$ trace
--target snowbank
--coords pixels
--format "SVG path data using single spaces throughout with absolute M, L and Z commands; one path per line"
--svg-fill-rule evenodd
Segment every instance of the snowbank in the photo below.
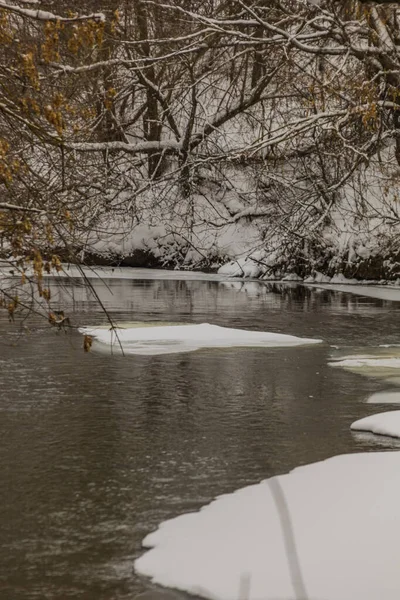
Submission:
M 159 584 L 217 600 L 231 600 L 242 596 L 252 600 L 269 600 L 303 598 L 310 600 L 398 600 L 400 588 L 399 551 L 400 521 L 398 515 L 400 487 L 400 452 L 383 452 L 337 456 L 326 461 L 298 468 L 289 474 L 273 478 L 220 497 L 198 512 L 187 514 L 165 522 L 144 540 L 144 546 L 152 548 L 135 562 L 135 570 Z
M 248 256 L 238 258 L 223 265 L 218 270 L 218 274 L 233 277 L 256 278 L 260 277 L 263 273 L 262 261 L 263 261 L 265 253 L 263 252 L 257 251 Z
M 400 410 L 396 410 L 377 414 L 363 418 L 352 423 L 351 428 L 353 430 L 370 432 L 381 435 L 400 438 Z M 400 584 L 399 589 L 400 591 Z
M 169 325 L 148 327 L 144 325 L 134 327 L 120 328 L 113 330 L 106 328 L 80 328 L 81 333 L 91 335 L 100 346 L 117 350 L 122 346 L 124 354 L 142 354 L 151 355 L 193 351 L 201 348 L 256 347 L 293 346 L 320 343 L 320 340 L 301 338 L 283 334 L 233 329 L 205 323 L 194 325 Z

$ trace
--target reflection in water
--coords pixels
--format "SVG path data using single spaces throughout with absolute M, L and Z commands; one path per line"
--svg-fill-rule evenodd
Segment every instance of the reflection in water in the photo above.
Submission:
M 265 283 L 240 284 L 240 290 L 219 282 L 135 280 L 94 282 L 96 291 L 114 318 L 123 321 L 209 322 L 226 326 L 323 338 L 329 345 L 299 348 L 208 349 L 188 354 L 126 357 L 83 353 L 81 336 L 74 330 L 66 336 L 34 318 L 29 322 L 30 332 L 22 336 L 4 319 L 0 324 L 1 369 L 0 432 L 0 598 L 28 600 L 83 598 L 87 600 L 126 600 L 149 585 L 132 572 L 133 559 L 141 553 L 141 539 L 161 521 L 197 508 L 219 495 L 300 465 L 345 452 L 397 447 L 395 442 L 351 437 L 349 423 L 377 409 L 361 403 L 367 396 L 382 389 L 379 381 L 327 366 L 333 344 L 349 355 L 355 348 L 397 342 L 395 329 L 397 305 L 324 290 Z M 68 309 L 74 325 L 105 323 L 104 315 L 87 289 L 71 281 L 52 291 L 58 302 Z

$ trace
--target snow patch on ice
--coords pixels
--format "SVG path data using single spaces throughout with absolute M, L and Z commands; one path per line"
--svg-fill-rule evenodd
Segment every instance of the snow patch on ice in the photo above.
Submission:
M 246 596 L 249 600 L 272 600 L 297 597 L 330 600 L 398 600 L 400 585 L 398 542 L 400 534 L 398 503 L 400 487 L 400 452 L 379 452 L 338 456 L 325 461 L 295 469 L 291 474 L 273 478 L 220 497 L 197 512 L 184 515 L 162 523 L 156 531 L 145 538 L 144 545 L 152 548 L 135 562 L 136 572 L 151 577 L 153 582 L 216 600 L 231 600 L 240 596 L 241 583 L 245 579 L 249 584 Z
M 385 348 L 400 347 L 400 344 L 382 344 L 378 346 L 381 348 Z
M 388 391 L 383 391 L 375 393 L 367 399 L 367 403 L 376 404 L 400 404 L 400 391 L 396 390 L 390 390 Z
M 400 410 L 392 411 L 380 413 L 363 418 L 352 423 L 351 428 L 352 430 L 361 431 L 365 431 L 380 435 L 383 435 L 400 438 Z
M 353 356 L 345 359 L 331 362 L 328 362 L 329 366 L 338 367 L 349 368 L 353 369 L 354 368 L 372 367 L 383 368 L 393 368 L 397 369 L 400 368 L 400 358 L 389 357 L 385 358 L 376 358 L 368 356 Z
M 132 327 L 112 329 L 106 328 L 81 328 L 79 332 L 92 336 L 97 344 L 93 344 L 94 349 L 111 348 L 115 351 L 122 351 L 126 354 L 134 354 L 153 355 L 193 351 L 203 348 L 256 347 L 298 346 L 302 345 L 320 343 L 320 340 L 301 338 L 284 334 L 234 329 L 205 323 L 194 325 L 166 325 L 150 327 Z

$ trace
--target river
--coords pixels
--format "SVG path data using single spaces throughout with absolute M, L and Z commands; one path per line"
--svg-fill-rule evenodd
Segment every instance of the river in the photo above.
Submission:
M 353 435 L 349 429 L 352 421 L 382 409 L 364 402 L 369 395 L 382 389 L 382 382 L 329 366 L 327 361 L 334 352 L 357 349 L 398 342 L 398 313 L 400 304 L 333 291 L 261 282 L 202 281 L 143 278 L 137 269 L 130 279 L 97 280 L 92 282 L 108 312 L 118 321 L 198 323 L 208 322 L 231 327 L 271 331 L 324 339 L 322 346 L 287 348 L 241 348 L 202 350 L 190 353 L 153 356 L 123 356 L 82 352 L 82 336 L 74 329 L 65 335 L 34 316 L 23 327 L 9 322 L 5 313 L 0 314 L 0 597 L 9 600 L 81 599 L 86 600 L 131 600 L 151 585 L 132 571 L 133 560 L 142 553 L 141 540 L 163 520 L 199 508 L 217 496 L 301 465 L 344 453 L 397 448 L 399 444 L 386 438 Z M 77 279 L 51 285 L 60 305 L 68 310 L 73 326 L 105 323 L 105 317 L 93 294 Z

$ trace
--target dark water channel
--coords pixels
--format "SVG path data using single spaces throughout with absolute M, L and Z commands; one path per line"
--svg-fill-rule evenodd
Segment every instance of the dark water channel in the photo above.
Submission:
M 364 398 L 382 388 L 382 382 L 327 366 L 333 345 L 352 348 L 399 342 L 399 304 L 336 292 L 264 283 L 235 284 L 201 281 L 140 280 L 117 280 L 94 284 L 108 310 L 118 320 L 133 321 L 209 322 L 233 327 L 274 331 L 326 340 L 322 346 L 292 348 L 203 350 L 184 354 L 124 357 L 82 352 L 82 337 L 76 332 L 61 335 L 35 318 L 28 323 L 30 332 L 23 334 L 2 315 L 0 326 L 0 600 L 45 600 L 49 599 L 128 600 L 150 585 L 135 575 L 132 562 L 141 552 L 141 540 L 163 520 L 198 508 L 216 496 L 304 464 L 342 453 L 394 448 L 397 443 L 384 438 L 356 437 L 348 430 L 352 420 L 386 409 L 363 403 Z M 92 295 L 77 281 L 60 288 L 60 302 L 67 306 L 75 324 L 88 325 L 104 322 L 104 317 Z

